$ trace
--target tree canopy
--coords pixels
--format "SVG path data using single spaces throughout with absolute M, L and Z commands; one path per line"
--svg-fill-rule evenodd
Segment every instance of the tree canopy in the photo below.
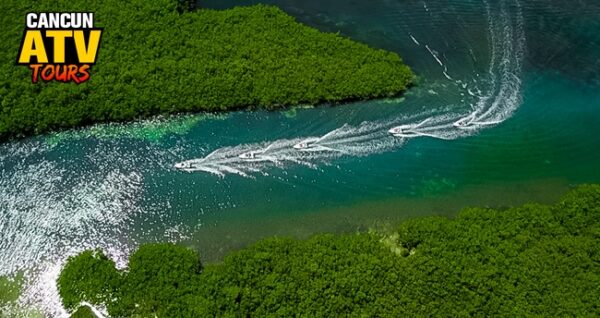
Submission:
M 211 316 L 276 316 L 280 317 L 301 316 L 321 317 L 344 316 L 389 317 L 416 316 L 600 316 L 600 185 L 586 185 L 574 190 L 553 206 L 533 204 L 502 210 L 475 208 L 463 210 L 454 220 L 443 217 L 425 217 L 406 220 L 391 234 L 362 233 L 341 235 L 323 234 L 307 240 L 284 238 L 269 238 L 230 254 L 221 263 L 202 266 L 196 253 L 184 247 L 169 244 L 145 245 L 131 256 L 129 268 L 121 273 L 122 279 L 116 289 L 108 279 L 104 287 L 97 287 L 104 275 L 93 266 L 85 269 L 89 261 L 79 256 L 69 259 L 59 279 L 59 292 L 67 308 L 74 309 L 75 300 L 96 301 L 104 299 L 109 312 L 115 316 L 200 317 Z M 86 290 L 112 291 L 112 297 L 90 298 Z
M 9 138 L 105 121 L 123 121 L 160 114 L 205 111 L 221 111 L 244 108 L 258 108 L 269 109 L 306 103 L 333 103 L 394 95 L 403 92 L 413 79 L 413 74 L 397 54 L 369 47 L 333 33 L 325 33 L 301 24 L 278 8 L 265 5 L 238 7 L 226 10 L 190 9 L 192 1 L 172 0 L 102 0 L 96 1 L 74 0 L 0 0 L 2 15 L 0 23 L 0 140 Z M 97 62 L 92 68 L 90 80 L 80 84 L 55 82 L 31 84 L 31 69 L 14 64 L 25 25 L 25 13 L 30 12 L 70 12 L 95 12 L 95 25 L 104 29 Z

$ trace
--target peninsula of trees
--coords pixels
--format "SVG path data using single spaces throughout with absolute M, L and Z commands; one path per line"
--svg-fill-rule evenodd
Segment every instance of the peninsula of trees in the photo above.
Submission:
M 278 8 L 264 5 L 218 10 L 199 8 L 190 11 L 188 1 L 168 0 L 103 0 L 95 1 L 75 0 L 63 1 L 5 0 L 0 2 L 3 17 L 0 22 L 0 140 L 106 121 L 125 121 L 161 114 L 207 111 L 211 112 L 238 109 L 270 109 L 299 104 L 335 103 L 396 95 L 405 91 L 413 79 L 413 74 L 397 54 L 358 43 L 337 34 L 325 33 L 301 24 Z M 94 12 L 94 26 L 104 28 L 97 64 L 92 67 L 90 80 L 82 84 L 52 82 L 32 84 L 30 68 L 14 65 L 28 12 Z

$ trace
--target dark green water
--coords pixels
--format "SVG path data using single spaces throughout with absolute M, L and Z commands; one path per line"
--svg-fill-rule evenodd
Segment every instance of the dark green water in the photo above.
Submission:
M 376 47 L 398 52 L 420 77 L 418 85 L 402 98 L 355 103 L 336 107 L 298 107 L 287 111 L 188 116 L 122 125 L 105 125 L 24 140 L 0 146 L 0 275 L 33 269 L 24 300 L 56 315 L 61 315 L 52 281 L 65 257 L 87 248 L 102 247 L 123 265 L 130 250 L 142 242 L 172 240 L 198 247 L 206 260 L 217 260 L 226 252 L 272 234 L 304 237 L 320 231 L 351 231 L 385 227 L 409 216 L 438 214 L 454 216 L 462 206 L 510 206 L 529 201 L 553 202 L 573 184 L 600 181 L 600 3 L 593 1 L 450 1 L 314 1 L 271 1 L 301 21 L 324 31 L 337 32 Z M 386 132 L 396 125 L 419 122 L 430 117 L 440 128 L 429 131 L 438 137 L 396 138 Z M 172 168 L 178 162 L 201 158 L 224 147 L 208 161 L 222 176 L 200 171 L 187 173 Z M 289 147 L 304 138 L 325 136 L 322 143 L 339 151 L 308 153 L 295 151 Z M 243 162 L 237 155 L 275 143 L 269 154 L 280 158 L 280 162 Z M 464 130 L 453 127 L 451 123 L 476 111 L 481 122 L 496 122 Z M 203 1 L 213 8 L 225 8 L 250 1 Z

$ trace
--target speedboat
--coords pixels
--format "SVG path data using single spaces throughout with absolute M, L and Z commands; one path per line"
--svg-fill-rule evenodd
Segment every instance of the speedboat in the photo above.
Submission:
M 420 136 L 420 134 L 410 130 L 414 127 L 411 125 L 401 125 L 403 126 L 398 126 L 391 129 L 387 132 L 396 137 L 398 137 L 408 138 Z
M 430 120 L 432 118 L 428 118 L 417 124 L 408 124 L 395 127 L 388 130 L 388 134 L 389 133 L 396 137 L 410 138 L 414 137 L 425 136 L 430 136 L 432 135 L 423 132 L 419 132 L 418 129 Z
M 269 161 L 276 162 L 278 161 L 275 157 L 271 156 L 265 155 L 265 150 L 259 150 L 255 151 L 251 151 L 240 154 L 238 157 L 246 161 L 256 162 L 261 161 Z
M 249 161 L 272 161 L 276 162 L 277 160 L 275 157 L 266 155 L 267 153 L 276 143 L 273 143 L 262 149 L 245 152 L 237 156 L 241 159 Z
M 175 164 L 174 167 L 179 170 L 190 173 L 195 172 L 202 171 L 221 176 L 224 174 L 219 170 L 227 170 L 221 166 L 217 166 L 203 165 L 203 164 L 191 161 L 185 161 L 180 163 Z
M 248 160 L 255 159 L 263 153 L 263 151 L 251 151 L 240 154 L 238 157 L 241 159 L 245 159 Z
M 195 167 L 191 161 L 182 161 L 184 162 L 176 163 L 174 166 L 174 168 L 180 170 L 189 172 L 195 169 Z
M 182 163 L 177 163 L 173 166 L 177 169 L 183 169 L 190 168 L 190 164 L 186 162 L 180 162 Z
M 453 126 L 460 129 L 466 129 L 475 128 L 476 126 L 475 120 L 476 114 L 477 113 L 471 113 L 471 114 L 465 117 L 460 119 L 453 123 Z
M 306 150 L 315 149 L 321 147 L 321 146 L 315 143 L 320 140 L 318 139 L 320 138 L 308 138 L 310 139 L 306 139 L 294 145 L 293 148 L 299 150 Z
M 322 139 L 320 138 L 311 138 L 300 142 L 293 146 L 293 148 L 302 151 L 312 152 L 327 151 L 338 152 L 342 152 L 344 151 L 340 150 L 321 145 L 320 145 L 316 143 Z
M 333 130 L 320 137 L 316 137 L 308 138 L 294 145 L 293 148 L 298 150 L 307 151 L 337 151 L 342 152 L 342 151 L 324 146 L 320 144 L 318 144 L 339 132 L 348 127 L 348 124 L 344 124 L 342 127 Z
M 178 163 L 174 165 L 175 168 L 181 170 L 196 169 L 198 164 L 201 164 L 205 162 L 210 158 L 212 157 L 220 151 L 220 149 L 217 149 L 209 154 L 205 157 L 200 159 L 189 160 Z
M 460 129 L 473 129 L 478 127 L 485 126 L 496 125 L 502 122 L 502 120 L 479 121 L 477 120 L 476 115 L 477 114 L 473 113 L 472 114 L 466 117 L 462 118 L 457 121 L 453 123 L 453 126 Z

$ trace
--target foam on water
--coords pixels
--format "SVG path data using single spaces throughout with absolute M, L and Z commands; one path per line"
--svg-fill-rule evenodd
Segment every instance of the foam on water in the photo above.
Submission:
M 122 267 L 125 263 L 133 239 L 128 228 L 133 217 L 141 213 L 141 201 L 144 183 L 140 159 L 119 153 L 113 146 L 92 148 L 90 152 L 71 163 L 66 163 L 59 157 L 48 160 L 49 153 L 60 154 L 60 146 L 37 139 L 0 145 L 0 225 L 0 275 L 11 275 L 18 272 L 24 272 L 27 279 L 19 301 L 21 307 L 33 306 L 51 317 L 68 316 L 61 306 L 56 287 L 56 280 L 66 258 L 87 249 L 99 248 L 105 251 Z M 163 161 L 173 155 L 149 149 L 148 154 Z M 145 164 L 158 168 L 152 161 L 144 160 Z M 75 173 L 73 167 L 86 172 Z M 119 161 L 118 167 L 112 164 Z
M 60 315 L 64 312 L 57 312 L 61 307 L 56 294 L 55 281 L 61 265 L 51 256 L 58 255 L 72 255 L 85 249 L 102 247 L 111 250 L 120 245 L 119 239 L 123 236 L 118 232 L 120 227 L 137 208 L 135 198 L 139 196 L 141 188 L 141 176 L 135 173 L 121 173 L 114 171 L 93 173 L 89 178 L 79 179 L 71 179 L 66 171 L 50 161 L 42 161 L 38 163 L 21 163 L 14 169 L 0 172 L 0 208 L 2 212 L 2 219 L 0 223 L 0 250 L 12 253 L 0 253 L 0 275 L 29 270 L 34 263 L 40 275 L 28 275 L 33 281 L 27 284 L 21 299 L 24 305 L 32 303 L 42 304 L 42 310 L 53 315 Z M 118 259 L 123 257 L 124 248 L 112 255 Z
M 411 39 L 415 44 L 420 46 L 420 44 L 418 40 L 411 34 L 409 34 L 409 35 Z
M 291 139 L 284 139 L 256 144 L 247 144 L 223 148 L 216 151 L 218 154 L 179 163 L 177 167 L 184 166 L 188 172 L 201 171 L 223 176 L 229 173 L 248 177 L 255 173 L 272 167 L 285 168 L 288 163 L 302 164 L 314 167 L 343 156 L 363 156 L 395 149 L 403 145 L 407 139 L 422 137 L 452 140 L 473 135 L 483 128 L 499 124 L 509 118 L 521 104 L 521 70 L 525 49 L 525 40 L 522 14 L 519 2 L 515 0 L 517 13 L 512 20 L 505 3 L 501 2 L 497 8 L 486 2 L 488 20 L 490 59 L 487 78 L 481 79 L 478 74 L 472 79 L 455 80 L 448 73 L 448 66 L 443 63 L 438 52 L 430 48 L 429 44 L 424 45 L 435 61 L 443 68 L 442 72 L 445 78 L 458 90 L 463 90 L 460 94 L 470 111 L 462 114 L 452 110 L 454 105 L 441 105 L 435 108 L 434 113 L 428 112 L 391 118 L 373 122 L 364 122 L 357 126 L 344 125 L 321 136 L 310 136 Z M 391 136 L 387 131 L 398 124 L 409 128 L 411 134 Z M 260 157 L 249 160 L 239 156 L 245 152 L 261 152 Z M 408 34 L 415 44 L 421 45 L 413 35 Z M 466 96 L 475 97 L 474 101 L 466 103 Z M 470 87 L 469 82 L 486 87 Z M 300 143 L 304 145 L 301 150 L 293 148 Z
M 178 145 L 162 147 L 143 144 L 144 149 L 129 150 L 110 139 L 113 135 L 126 136 L 128 144 L 164 135 L 162 121 L 134 125 L 135 134 L 121 132 L 118 125 L 99 126 L 100 131 L 93 130 L 76 132 L 75 139 L 64 135 L 40 141 L 36 139 L 0 145 L 0 262 L 0 275 L 7 275 L 26 270 L 28 279 L 20 301 L 24 306 L 34 304 L 50 317 L 67 317 L 57 294 L 55 282 L 66 257 L 91 248 L 102 248 L 122 267 L 131 248 L 135 248 L 136 242 L 130 226 L 136 216 L 144 222 L 155 217 L 161 221 L 169 218 L 153 211 L 165 211 L 159 206 L 141 208 L 148 174 L 173 168 L 171 164 L 182 159 L 183 148 L 199 145 Z M 414 125 L 413 131 L 425 138 L 452 140 L 475 134 L 490 122 L 499 123 L 510 117 L 520 104 L 521 64 L 525 48 L 521 15 L 511 16 L 506 5 L 488 5 L 490 60 L 488 73 L 479 75 L 474 69 L 472 77 L 459 75 L 450 59 L 446 59 L 439 43 L 431 43 L 415 30 L 406 39 L 415 43 L 440 76 L 440 81 L 429 83 L 415 94 L 426 97 L 456 89 L 466 96 L 460 101 L 442 101 L 428 105 L 427 109 L 351 125 L 345 125 L 317 134 L 303 133 L 287 138 L 220 148 L 202 158 L 185 161 L 190 172 L 205 172 L 223 177 L 233 174 L 249 178 L 269 175 L 269 169 L 285 169 L 300 165 L 314 170 L 344 157 L 360 157 L 398 149 L 412 139 L 390 136 L 388 130 L 399 125 Z M 101 140 L 74 156 L 61 160 L 61 140 Z M 453 125 L 457 120 L 472 115 L 471 129 L 459 129 Z M 185 236 L 185 230 L 167 225 L 169 238 Z M 183 132 L 193 128 L 196 118 L 187 118 L 177 128 Z M 317 146 L 309 151 L 294 149 L 294 145 L 307 140 Z M 240 154 L 258 152 L 253 159 L 241 159 Z M 169 205 L 168 198 L 161 198 L 161 204 Z M 428 55 L 425 46 L 431 49 L 432 56 Z

